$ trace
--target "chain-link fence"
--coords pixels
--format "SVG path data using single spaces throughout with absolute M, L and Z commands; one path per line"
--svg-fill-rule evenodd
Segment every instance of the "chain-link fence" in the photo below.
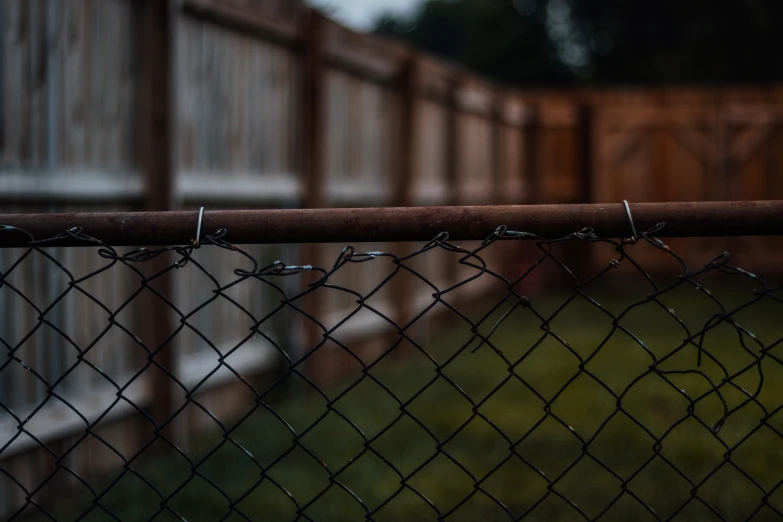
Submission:
M 783 288 L 735 265 L 718 243 L 703 244 L 686 259 L 657 237 L 660 227 L 626 240 L 603 239 L 588 229 L 554 240 L 502 227 L 482 242 L 456 244 L 444 233 L 429 242 L 368 245 L 372 250 L 305 244 L 296 252 L 268 246 L 238 247 L 229 243 L 230 229 L 205 237 L 198 244 L 172 248 L 121 250 L 89 237 L 89 230 L 71 229 L 52 241 L 29 237 L 29 248 L 0 249 L 0 517 L 5 520 L 190 520 L 771 520 L 783 517 L 783 347 Z M 0 235 L 25 235 L 19 228 L 4 227 Z M 57 247 L 65 239 L 82 247 Z

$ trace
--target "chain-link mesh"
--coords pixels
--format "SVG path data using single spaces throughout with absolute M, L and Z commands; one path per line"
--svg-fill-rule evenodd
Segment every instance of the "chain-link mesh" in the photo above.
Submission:
M 282 249 L 233 247 L 225 230 L 202 240 L 202 245 L 121 253 L 74 228 L 64 235 L 83 241 L 84 248 L 57 248 L 56 240 L 32 241 L 30 248 L 3 250 L 0 265 L 0 465 L 0 518 L 7 520 L 254 520 L 771 520 L 783 517 L 783 384 L 781 288 L 731 264 L 727 253 L 692 268 L 650 230 L 636 241 L 599 238 L 589 229 L 555 241 L 501 228 L 481 244 L 457 246 L 443 234 L 425 245 L 389 245 L 405 253 L 366 252 L 323 246 L 302 246 L 301 259 L 331 259 L 311 267 L 268 261 Z M 0 234 L 25 234 L 6 226 Z

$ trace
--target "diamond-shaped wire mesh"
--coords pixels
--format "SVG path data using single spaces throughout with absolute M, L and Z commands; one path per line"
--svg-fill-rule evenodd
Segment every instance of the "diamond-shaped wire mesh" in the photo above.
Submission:
M 605 239 L 587 229 L 556 241 L 501 228 L 482 243 L 458 246 L 444 233 L 425 245 L 390 245 L 387 253 L 337 249 L 330 261 L 308 266 L 269 261 L 292 251 L 261 247 L 239 248 L 228 243 L 225 230 L 202 241 L 204 246 L 120 252 L 75 229 L 64 234 L 83 241 L 84 247 L 57 248 L 52 241 L 34 241 L 29 248 L 0 250 L 0 520 L 190 520 L 771 520 L 783 517 L 783 353 L 783 289 L 733 265 L 725 253 L 693 269 L 650 231 L 637 241 Z M 333 246 L 307 249 L 317 260 Z M 24 233 L 6 226 L 2 234 Z

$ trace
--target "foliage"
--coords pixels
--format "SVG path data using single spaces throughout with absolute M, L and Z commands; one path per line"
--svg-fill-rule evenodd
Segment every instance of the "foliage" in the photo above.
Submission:
M 783 3 L 776 0 L 639 0 L 427 0 L 414 20 L 402 20 L 386 14 L 377 21 L 375 32 L 405 39 L 428 51 L 461 63 L 498 80 L 521 85 L 565 85 L 577 83 L 620 84 L 753 82 L 773 82 L 783 80 L 783 72 L 776 55 L 783 46 Z

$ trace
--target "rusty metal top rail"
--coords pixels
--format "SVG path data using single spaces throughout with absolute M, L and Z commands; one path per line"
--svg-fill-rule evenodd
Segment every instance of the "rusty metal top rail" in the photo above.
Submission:
M 203 216 L 202 233 L 206 236 L 224 228 L 228 231 L 226 240 L 235 244 L 257 244 L 427 241 L 446 231 L 452 240 L 483 240 L 501 225 L 547 238 L 562 237 L 589 227 L 602 237 L 631 237 L 632 231 L 623 202 L 606 204 L 572 205 L 454 207 L 380 208 L 219 211 L 206 211 Z M 111 246 L 153 246 L 187 244 L 194 240 L 199 219 L 199 211 L 177 211 L 173 212 L 138 212 L 0 215 L 0 225 L 6 227 L 6 233 L 0 234 L 0 247 L 16 247 L 29 245 L 29 235 L 8 233 L 8 226 L 23 230 L 37 239 L 52 238 L 74 227 L 82 228 L 85 233 Z M 636 230 L 643 232 L 665 222 L 665 227 L 655 233 L 659 237 L 714 237 L 783 235 L 783 201 L 741 202 L 642 203 L 630 205 Z M 67 235 L 53 244 L 64 246 L 85 244 Z

